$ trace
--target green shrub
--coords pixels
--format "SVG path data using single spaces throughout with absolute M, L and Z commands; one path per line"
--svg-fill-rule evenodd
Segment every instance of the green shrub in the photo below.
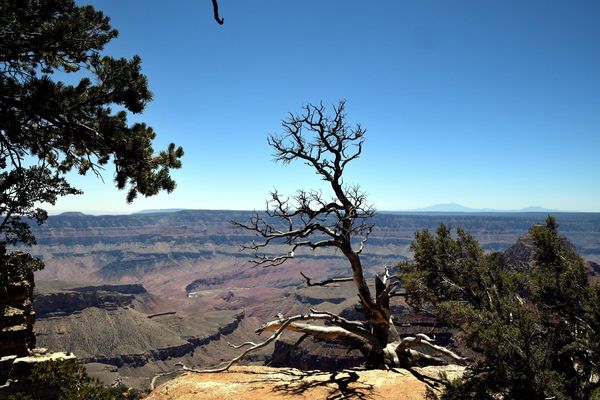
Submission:
M 442 398 L 446 400 L 471 399 L 588 399 L 592 396 L 600 396 L 596 379 L 600 372 L 600 287 L 589 286 L 584 262 L 572 245 L 558 234 L 558 224 L 549 216 L 545 225 L 534 225 L 529 232 L 534 251 L 527 266 L 506 259 L 499 253 L 484 253 L 477 241 L 460 228 L 455 236 L 442 224 L 434 236 L 426 230 L 418 233 L 412 246 L 414 261 L 400 263 L 401 275 L 407 291 L 407 302 L 416 307 L 427 309 L 443 321 L 461 330 L 460 336 L 464 344 L 477 352 L 481 359 L 461 381 L 450 384 Z
M 141 392 L 129 389 L 123 386 L 112 388 L 105 387 L 96 379 L 89 376 L 86 372 L 84 367 L 73 360 L 51 361 L 41 363 L 34 367 L 30 374 L 24 381 L 27 390 L 10 396 L 8 400 L 42 400 L 51 398 L 61 400 L 137 400 L 141 398 Z

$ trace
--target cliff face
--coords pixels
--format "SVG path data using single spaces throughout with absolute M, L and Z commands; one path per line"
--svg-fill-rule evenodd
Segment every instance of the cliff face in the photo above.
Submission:
M 177 343 L 156 348 L 145 348 L 140 345 L 139 352 L 135 352 L 119 354 L 113 352 L 110 354 L 96 354 L 79 358 L 82 363 L 99 363 L 113 365 L 117 367 L 142 367 L 147 364 L 159 361 L 165 361 L 174 358 L 181 358 L 193 353 L 196 348 L 207 344 L 211 342 L 220 340 L 222 335 L 227 335 L 233 332 L 244 318 L 243 312 L 234 316 L 232 321 L 217 328 L 215 332 L 196 336 L 185 337 Z
M 533 239 L 530 233 L 527 233 L 519 238 L 516 242 L 502 253 L 502 258 L 501 260 L 505 268 L 512 268 L 520 271 L 524 271 L 531 267 L 533 260 L 534 262 L 535 247 Z M 597 282 L 600 278 L 600 264 L 589 260 L 585 260 L 585 264 L 589 277 L 592 282 Z M 578 250 L 574 244 L 569 241 L 566 237 L 562 236 L 561 239 L 566 246 L 576 253 Z
M 0 357 L 14 355 L 21 357 L 29 354 L 29 349 L 35 348 L 35 336 L 33 332 L 33 324 L 35 320 L 35 313 L 32 306 L 33 289 L 34 285 L 33 278 L 33 273 L 28 279 L 21 282 L 8 285 L 0 288 Z
M 147 314 L 138 310 L 148 298 L 148 294 L 142 285 L 134 284 L 105 285 L 73 287 L 65 289 L 47 289 L 36 292 L 34 304 L 38 317 L 36 331 L 40 344 L 46 347 L 75 353 L 82 362 L 97 362 L 114 365 L 120 367 L 127 365 L 138 367 L 152 361 L 184 356 L 192 352 L 197 347 L 219 339 L 221 335 L 231 333 L 244 317 L 243 313 L 225 312 L 217 322 L 203 329 L 201 319 L 195 322 L 186 316 L 173 312 L 166 312 L 155 314 Z
M 29 376 L 37 364 L 52 360 L 64 360 L 75 359 L 74 355 L 61 352 L 56 353 L 48 352 L 47 349 L 35 348 L 36 338 L 33 328 L 36 314 L 33 307 L 34 279 L 32 272 L 26 278 L 20 282 L 4 284 L 0 284 L 0 398 L 7 398 L 16 393 L 24 390 L 27 384 L 23 378 Z M 49 392 L 41 395 L 45 398 L 55 398 L 57 393 Z
M 130 305 L 133 301 L 136 294 L 141 294 L 146 292 L 142 285 L 133 285 L 102 285 L 97 287 L 91 286 L 79 288 L 75 288 L 68 291 L 42 294 L 36 294 L 34 302 L 34 307 L 39 317 L 45 317 L 70 314 L 91 307 L 95 307 L 108 310 L 112 310 Z

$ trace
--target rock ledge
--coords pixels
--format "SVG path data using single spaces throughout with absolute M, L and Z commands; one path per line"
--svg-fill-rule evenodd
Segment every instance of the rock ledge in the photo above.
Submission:
M 359 399 L 420 400 L 425 398 L 426 385 L 407 370 L 388 371 L 376 370 L 346 370 L 338 372 L 309 371 L 287 368 L 276 368 L 252 366 L 234 367 L 228 372 L 204 374 L 187 373 L 163 384 L 153 391 L 145 400 L 157 400 L 176 399 L 180 400 L 203 399 L 210 400 L 214 399 L 259 400 L 269 399 L 306 400 L 354 398 Z M 452 380 L 462 376 L 465 368 L 457 366 L 447 366 L 445 367 L 429 367 L 416 369 L 420 374 L 437 379 L 443 374 Z

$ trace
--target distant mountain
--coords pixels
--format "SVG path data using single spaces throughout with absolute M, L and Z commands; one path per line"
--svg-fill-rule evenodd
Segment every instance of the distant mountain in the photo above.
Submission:
M 68 212 L 63 212 L 59 214 L 58 215 L 58 216 L 67 217 L 82 217 L 87 215 L 81 212 L 70 211 Z
M 438 204 L 423 208 L 414 209 L 409 211 L 418 212 L 449 212 L 453 213 L 455 212 L 468 213 L 491 212 L 512 212 L 510 213 L 519 212 L 563 212 L 563 211 L 536 206 L 533 206 L 520 209 L 512 210 L 504 210 L 488 208 L 472 208 L 468 207 L 455 203 L 445 203 L 443 204 Z
M 523 209 L 516 210 L 514 211 L 521 212 L 561 212 L 561 210 L 552 209 L 548 209 L 543 207 L 535 206 L 530 206 L 532 207 L 521 208 Z
M 490 211 L 494 211 L 491 209 L 477 209 L 471 208 L 455 203 L 444 203 L 442 204 L 438 204 L 427 207 L 415 209 L 410 211 L 425 212 L 475 212 Z
M 141 214 L 160 213 L 167 213 L 183 211 L 187 210 L 188 209 L 180 208 L 169 208 L 165 209 L 150 209 L 138 211 L 132 214 Z

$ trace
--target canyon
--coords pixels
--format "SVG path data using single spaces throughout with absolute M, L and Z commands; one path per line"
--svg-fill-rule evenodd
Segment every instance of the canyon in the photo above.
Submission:
M 348 275 L 343 258 L 331 251 L 302 252 L 284 265 L 274 268 L 255 267 L 249 261 L 254 254 L 240 251 L 240 245 L 250 243 L 254 238 L 251 233 L 234 226 L 231 221 L 248 221 L 254 213 L 242 211 L 184 210 L 126 215 L 95 216 L 73 213 L 51 216 L 45 225 L 33 227 L 38 244 L 29 250 L 44 260 L 46 267 L 35 274 L 34 308 L 37 314 L 34 327 L 38 345 L 56 351 L 73 352 L 92 374 L 109 384 L 120 382 L 133 387 L 147 387 L 153 375 L 175 370 L 177 363 L 202 367 L 214 366 L 238 354 L 228 343 L 238 344 L 253 339 L 256 328 L 279 313 L 289 315 L 308 311 L 310 307 L 350 316 L 354 309 L 356 296 L 351 283 L 339 283 L 336 288 L 308 287 L 300 272 L 315 280 Z M 534 223 L 543 223 L 545 213 L 505 213 L 469 214 L 417 213 L 395 214 L 379 213 L 373 220 L 375 226 L 363 254 L 367 280 L 383 272 L 383 267 L 411 257 L 410 244 L 417 230 L 435 228 L 441 223 L 466 229 L 489 251 L 504 251 L 513 245 Z M 336 369 L 340 358 L 344 366 L 360 364 L 360 355 L 310 340 L 298 349 L 291 349 L 297 337 L 290 335 L 245 360 L 246 364 L 266 364 L 308 368 L 319 362 L 323 369 Z M 587 260 L 591 277 L 596 280 L 600 272 L 600 214 L 558 213 L 557 217 L 561 231 Z M 398 297 L 395 309 L 405 333 L 421 330 L 434 333 L 441 344 L 449 344 L 451 332 L 425 317 L 414 313 Z M 266 249 L 272 254 L 287 254 L 287 249 L 281 243 Z M 515 256 L 526 254 L 526 244 L 512 250 Z

